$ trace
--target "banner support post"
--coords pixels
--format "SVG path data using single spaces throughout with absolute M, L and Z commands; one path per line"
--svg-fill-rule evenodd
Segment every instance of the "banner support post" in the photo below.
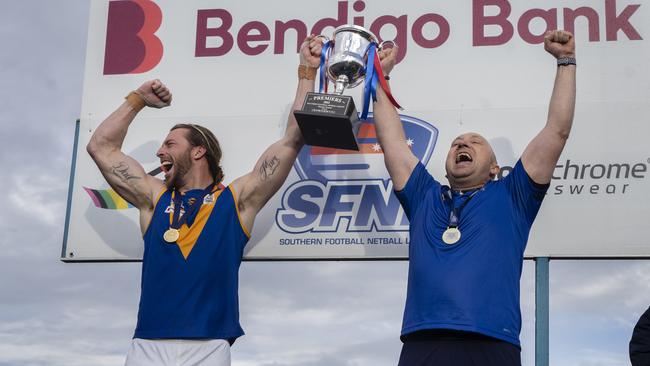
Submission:
M 549 366 L 549 257 L 535 257 L 535 264 L 536 275 L 535 282 L 535 366 Z

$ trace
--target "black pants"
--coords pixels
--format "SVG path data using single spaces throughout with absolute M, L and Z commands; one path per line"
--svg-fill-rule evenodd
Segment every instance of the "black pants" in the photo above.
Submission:
M 404 342 L 398 366 L 521 366 L 520 349 L 516 346 L 507 342 L 474 333 L 448 331 L 438 332 L 427 331 L 402 337 Z

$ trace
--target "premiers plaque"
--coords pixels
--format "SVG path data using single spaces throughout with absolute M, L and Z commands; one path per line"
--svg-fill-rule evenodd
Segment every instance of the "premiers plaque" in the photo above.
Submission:
M 329 94 L 325 94 L 309 92 L 306 97 L 301 110 L 294 112 L 304 139 L 308 145 L 321 146 L 344 149 L 358 150 L 356 136 L 359 128 L 360 122 L 352 96 Z

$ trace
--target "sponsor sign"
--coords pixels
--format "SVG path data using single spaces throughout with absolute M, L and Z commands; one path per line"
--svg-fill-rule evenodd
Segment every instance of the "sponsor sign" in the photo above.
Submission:
M 270 5 L 245 1 L 119 1 L 93 1 L 91 8 L 83 96 L 62 260 L 139 260 L 143 249 L 137 210 L 111 190 L 84 149 L 96 127 L 121 103 L 125 95 L 146 80 L 157 78 L 168 84 L 174 95 L 173 106 L 160 110 L 143 109 L 131 126 L 122 150 L 140 162 L 151 175 L 161 177 L 155 152 L 172 125 L 182 122 L 200 123 L 213 130 L 224 150 L 225 184 L 250 171 L 265 148 L 282 136 L 295 90 L 298 46 L 308 33 L 331 35 L 337 25 L 354 24 L 367 27 L 382 40 L 393 40 L 399 45 L 398 64 L 391 74 L 392 91 L 405 108 L 401 117 L 408 145 L 436 179 L 445 182 L 444 160 L 452 139 L 465 131 L 478 131 L 491 142 L 501 166 L 500 177 L 507 175 L 529 142 L 544 126 L 556 68 L 553 58 L 542 49 L 543 34 L 547 29 L 564 28 L 576 35 L 578 67 L 578 97 L 573 132 L 555 170 L 547 196 L 530 235 L 526 256 L 577 257 L 650 257 L 650 150 L 645 140 L 650 133 L 650 72 L 646 70 L 650 57 L 650 12 L 643 2 L 618 0 L 564 2 L 488 0 L 441 4 L 424 2 L 344 1 L 322 3 L 305 10 L 303 3 L 292 0 Z M 408 258 L 408 221 L 393 192 L 371 117 L 359 130 L 360 152 L 305 146 L 285 183 L 259 214 L 244 254 L 247 259 L 347 259 Z M 361 87 L 345 92 L 360 101 Z

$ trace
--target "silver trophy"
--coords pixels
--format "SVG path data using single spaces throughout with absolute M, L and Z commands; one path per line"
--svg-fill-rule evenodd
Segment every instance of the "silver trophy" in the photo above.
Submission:
M 333 94 L 319 93 L 308 93 L 301 109 L 293 112 L 296 118 L 305 142 L 310 145 L 355 150 L 359 150 L 356 138 L 360 122 L 352 97 L 343 95 L 344 90 L 359 85 L 364 79 L 369 67 L 374 67 L 373 60 L 368 60 L 368 54 L 371 46 L 376 46 L 377 52 L 383 47 L 395 45 L 392 41 L 386 41 L 377 46 L 377 37 L 368 30 L 362 27 L 354 25 L 344 25 L 335 29 L 332 41 L 324 36 L 318 36 L 325 40 L 324 49 L 328 49 L 325 56 L 325 85 L 329 81 L 333 82 L 335 87 Z M 326 89 L 321 85 L 321 92 Z

